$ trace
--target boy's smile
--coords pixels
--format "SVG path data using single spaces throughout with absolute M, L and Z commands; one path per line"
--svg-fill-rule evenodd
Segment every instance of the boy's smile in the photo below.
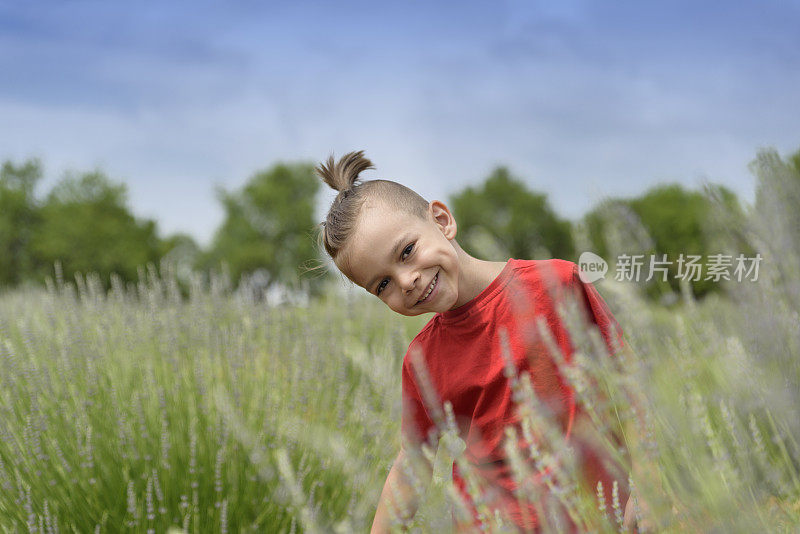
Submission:
M 459 260 L 454 239 L 456 231 L 455 221 L 444 203 L 436 201 L 430 203 L 425 220 L 406 212 L 388 207 L 380 200 L 368 200 L 364 206 L 352 237 L 341 256 L 343 269 L 353 281 L 382 300 L 395 312 L 410 316 L 431 312 L 442 312 L 454 308 L 459 303 Z
M 417 303 L 418 304 L 431 300 L 435 299 L 434 290 L 438 288 L 437 281 L 438 283 L 438 272 L 434 277 L 423 296 Z

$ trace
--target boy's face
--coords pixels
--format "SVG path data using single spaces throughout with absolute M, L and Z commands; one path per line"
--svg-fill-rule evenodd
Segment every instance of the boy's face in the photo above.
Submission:
M 442 312 L 454 308 L 458 297 L 459 264 L 457 252 L 452 242 L 456 234 L 455 220 L 445 205 L 438 201 L 430 202 L 425 220 L 408 213 L 384 207 L 382 202 L 368 200 L 362 210 L 354 233 L 342 252 L 347 262 L 349 277 L 369 292 L 382 300 L 394 311 L 403 315 L 412 316 L 430 312 Z

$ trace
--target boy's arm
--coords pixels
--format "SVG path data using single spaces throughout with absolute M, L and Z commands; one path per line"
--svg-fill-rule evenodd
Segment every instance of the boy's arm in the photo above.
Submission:
M 419 508 L 419 496 L 413 487 L 402 467 L 406 459 L 406 452 L 402 447 L 390 470 L 381 493 L 371 529 L 371 534 L 382 534 L 390 532 L 390 504 L 396 510 L 400 510 L 404 520 L 411 519 Z M 427 487 L 431 477 L 432 471 L 426 462 L 421 462 L 425 469 L 422 482 L 423 487 Z

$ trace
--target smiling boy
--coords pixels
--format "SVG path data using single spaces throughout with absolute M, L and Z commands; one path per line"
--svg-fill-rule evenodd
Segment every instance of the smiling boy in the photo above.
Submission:
M 456 240 L 457 222 L 447 206 L 439 201 L 428 202 L 407 187 L 387 180 L 358 181 L 359 173 L 373 166 L 360 152 L 351 152 L 335 163 L 333 156 L 316 170 L 325 182 L 339 192 L 323 225 L 322 242 L 339 269 L 352 281 L 383 301 L 392 310 L 403 315 L 436 314 L 411 343 L 402 368 L 403 413 L 401 418 L 402 446 L 384 485 L 371 532 L 389 532 L 388 504 L 391 499 L 398 509 L 414 512 L 419 506 L 418 498 L 400 467 L 409 447 L 417 447 L 436 431 L 430 405 L 426 405 L 411 354 L 421 354 L 437 399 L 451 403 L 460 434 L 467 446 L 465 454 L 477 471 L 495 490 L 488 504 L 502 510 L 519 529 L 539 529 L 534 508 L 521 506 L 514 495 L 516 487 L 502 448 L 505 426 L 520 424 L 501 352 L 501 337 L 507 334 L 508 350 L 518 373 L 527 372 L 538 397 L 569 440 L 581 409 L 536 329 L 531 327 L 538 317 L 544 320 L 567 363 L 574 348 L 555 307 L 568 293 L 582 300 L 587 318 L 597 325 L 611 351 L 613 335 L 622 343 L 621 330 L 595 288 L 580 281 L 576 264 L 563 260 L 490 262 L 466 254 Z M 613 478 L 592 451 L 577 444 L 586 478 L 591 484 L 601 480 L 610 493 Z M 455 465 L 452 478 L 475 517 L 470 527 L 478 527 L 481 521 Z M 627 500 L 627 480 L 619 480 L 620 497 Z M 522 452 L 528 444 L 523 439 L 519 446 Z
M 503 269 L 505 262 L 492 262 L 476 259 L 465 252 L 454 239 L 456 231 L 455 220 L 446 206 L 440 201 L 431 202 L 427 209 L 428 218 L 424 219 L 397 210 L 387 210 L 381 201 L 368 200 L 364 205 L 351 242 L 346 250 L 345 268 L 354 282 L 379 298 L 392 310 L 403 315 L 412 316 L 424 313 L 445 311 L 465 304 L 487 286 Z

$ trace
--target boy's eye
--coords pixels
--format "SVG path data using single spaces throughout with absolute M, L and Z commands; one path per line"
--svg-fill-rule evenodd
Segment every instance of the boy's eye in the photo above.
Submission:
M 405 260 L 413 251 L 414 247 L 414 243 L 410 243 L 412 244 L 407 245 L 403 251 L 401 255 L 401 260 Z M 379 284 L 376 288 L 375 293 L 376 295 L 380 295 L 384 288 L 388 285 L 389 279 L 385 277 Z
M 384 288 L 385 288 L 388 283 L 388 279 L 383 279 L 380 283 L 376 289 L 376 295 L 379 295 Z

